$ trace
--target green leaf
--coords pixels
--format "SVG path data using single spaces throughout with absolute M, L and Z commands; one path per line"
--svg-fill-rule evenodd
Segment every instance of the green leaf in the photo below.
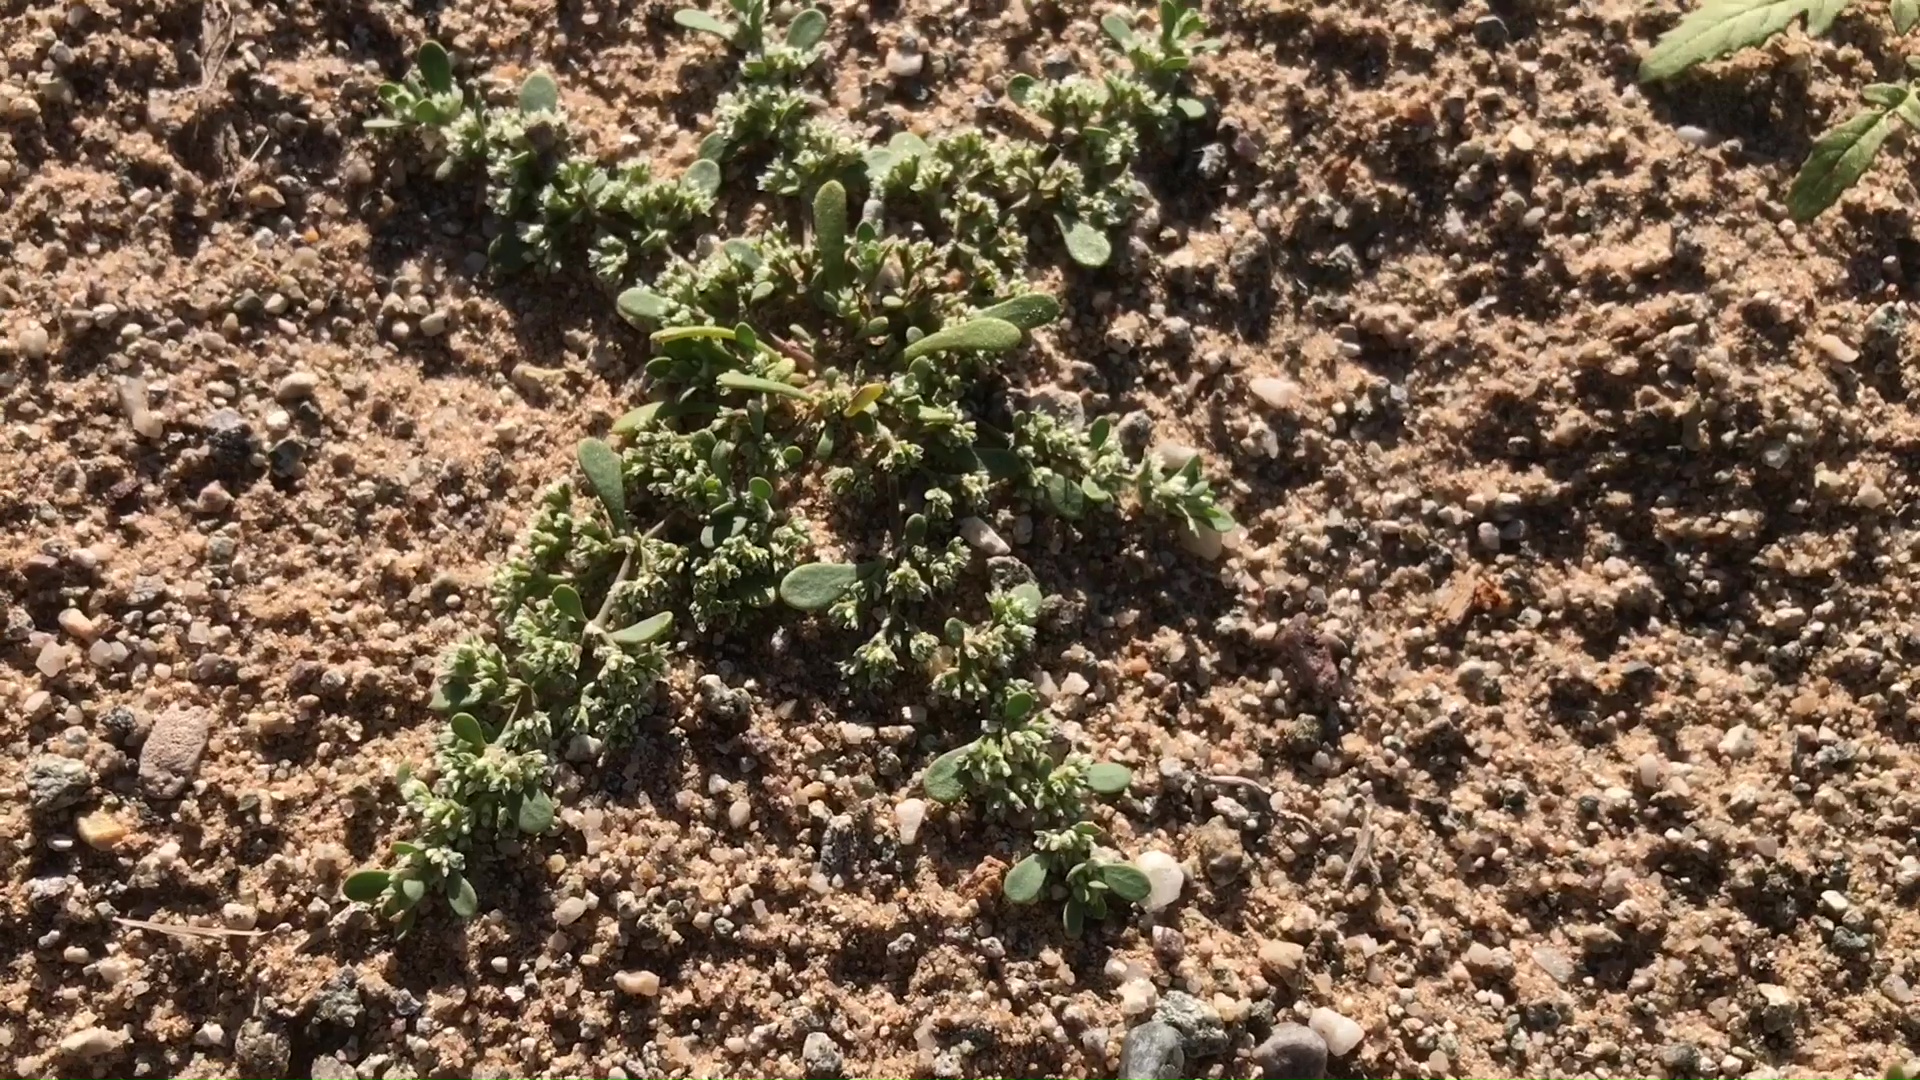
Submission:
M 1056 221 L 1069 254 L 1077 264 L 1092 268 L 1102 267 L 1108 263 L 1112 253 L 1111 243 L 1106 235 L 1087 222 L 1066 214 L 1058 214 Z
M 1105 795 L 1114 795 L 1125 791 L 1131 783 L 1132 775 L 1129 769 L 1123 765 L 1102 762 L 1093 765 L 1087 770 L 1086 777 L 1089 787 L 1096 792 Z
M 1009 98 L 1019 105 L 1025 105 L 1038 82 L 1033 77 L 1025 74 L 1018 74 L 1009 79 L 1007 83 L 1007 93 Z
M 1018 326 L 999 318 L 977 317 L 964 323 L 948 327 L 925 336 L 907 347 L 901 354 L 902 360 L 909 362 L 921 356 L 948 351 L 1002 351 L 1016 347 L 1022 339 L 1022 332 Z
M 554 817 L 554 806 L 550 796 L 546 792 L 536 789 L 533 793 L 525 797 L 521 801 L 516 814 L 517 825 L 521 832 L 531 834 L 543 833 L 550 828 Z
M 1047 293 L 1029 293 L 1001 301 L 979 312 L 979 317 L 994 318 L 1010 323 L 1023 330 L 1032 330 L 1053 322 L 1059 318 L 1062 310 L 1058 301 Z
M 444 93 L 452 90 L 454 85 L 451 59 L 445 48 L 435 41 L 427 41 L 421 45 L 416 54 L 416 61 L 425 87 L 437 93 Z
M 484 731 L 479 722 L 473 715 L 464 712 L 455 714 L 449 721 L 451 729 L 456 737 L 478 750 L 484 750 L 488 744 Z
M 610 431 L 615 434 L 628 434 L 645 429 L 651 425 L 661 411 L 663 402 L 651 402 L 630 410 L 615 421 Z
M 848 404 L 843 410 L 843 416 L 852 417 L 872 409 L 885 394 L 888 388 L 886 383 L 875 382 L 863 386 L 853 395 Z
M 519 93 L 519 106 L 521 113 L 529 115 L 542 112 L 555 112 L 559 107 L 559 88 L 551 76 L 544 72 L 535 72 L 527 77 L 522 84 Z
M 1134 43 L 1135 36 L 1131 24 L 1124 16 L 1114 13 L 1104 16 L 1100 21 L 1101 27 L 1113 41 L 1124 49 Z
M 1876 107 L 1861 113 L 1816 140 L 1788 193 L 1786 203 L 1792 219 L 1803 222 L 1810 220 L 1834 204 L 1866 171 L 1893 128 L 1893 111 Z
M 395 882 L 404 905 L 409 908 L 417 904 L 424 898 L 426 891 L 426 882 L 419 877 L 398 877 Z
M 413 843 L 401 841 L 395 841 L 390 846 L 390 854 L 396 857 L 409 857 L 422 853 L 424 849 Z
M 1003 719 L 1009 722 L 1017 722 L 1023 720 L 1032 713 L 1035 706 L 1035 700 L 1032 694 L 1023 689 L 1009 694 L 1003 704 L 1002 713 Z
M 617 645 L 634 646 L 650 644 L 658 640 L 671 630 L 674 621 L 673 612 L 664 611 L 619 630 L 606 634 L 607 639 Z
M 790 384 L 734 371 L 724 371 L 717 377 L 716 382 L 720 387 L 751 392 L 784 396 L 810 402 L 814 400 L 813 395 L 805 390 Z
M 549 598 L 560 612 L 577 621 L 585 622 L 586 618 L 583 604 L 577 590 L 571 585 L 563 583 L 554 587 Z
M 764 261 L 755 245 L 743 239 L 734 238 L 724 242 L 722 249 L 736 265 L 749 272 L 758 270 L 764 265 Z
M 479 905 L 477 894 L 469 881 L 459 871 L 450 871 L 446 877 L 445 888 L 449 908 L 461 919 L 471 919 L 477 914 Z
M 941 754 L 927 768 L 922 779 L 922 786 L 929 798 L 943 804 L 951 804 L 965 798 L 966 790 L 960 767 L 975 744 L 970 743 Z
M 1066 933 L 1071 937 L 1077 938 L 1083 934 L 1086 915 L 1085 909 L 1079 902 L 1070 899 L 1063 909 L 1063 923 Z
M 1901 34 L 1907 34 L 1920 20 L 1920 0 L 1891 0 L 1891 14 L 1896 31 Z
M 606 442 L 593 438 L 586 438 L 578 444 L 577 455 L 580 466 L 588 481 L 617 531 L 626 532 L 628 525 L 625 504 L 624 476 L 619 456 Z
M 821 185 L 815 196 L 813 206 L 816 248 L 819 254 L 821 274 L 829 285 L 840 279 L 846 267 L 847 194 L 843 185 L 835 179 Z
M 685 28 L 711 34 L 731 43 L 736 29 L 731 25 L 702 10 L 694 9 L 680 9 L 673 14 L 673 22 Z
M 770 502 L 774 492 L 771 482 L 763 477 L 755 476 L 749 480 L 749 492 L 753 499 L 763 503 Z
M 735 338 L 735 332 L 733 328 L 714 325 L 697 325 L 664 328 L 656 331 L 650 335 L 650 340 L 657 345 L 667 345 L 678 341 L 712 339 L 732 342 Z
M 616 302 L 618 313 L 630 323 L 657 322 L 667 317 L 672 309 L 668 299 L 641 287 L 633 287 L 622 292 Z
M 1006 899 L 1015 904 L 1027 904 L 1036 900 L 1045 886 L 1048 874 L 1047 863 L 1039 854 L 1025 857 L 1009 871 L 1003 882 L 1003 893 Z
M 722 183 L 723 174 L 716 160 L 703 156 L 689 167 L 682 179 L 683 184 L 690 189 L 711 196 L 716 195 Z
M 828 28 L 828 16 L 818 8 L 809 8 L 800 12 L 789 25 L 787 35 L 787 44 L 794 49 L 807 49 L 819 43 L 824 37 Z
M 1175 106 L 1186 119 L 1196 121 L 1203 119 L 1207 111 L 1205 103 L 1192 97 L 1179 97 L 1175 99 Z
M 783 578 L 779 586 L 779 597 L 790 606 L 803 611 L 818 611 L 828 607 L 858 581 L 859 569 L 851 564 L 813 563 L 796 567 Z
M 1112 422 L 1110 418 L 1104 416 L 1096 419 L 1090 426 L 1088 437 L 1089 446 L 1095 450 L 1101 449 L 1106 443 L 1112 429 Z
M 343 884 L 343 894 L 350 900 L 363 903 L 371 903 L 379 899 L 386 891 L 391 880 L 391 874 L 384 870 L 363 870 L 348 877 Z
M 1643 59 L 1638 73 L 1641 82 L 1667 80 L 1695 65 L 1762 42 L 1786 29 L 1795 19 L 1806 15 L 1809 34 L 1822 35 L 1851 0 L 1709 0 L 1661 37 L 1656 45 Z
M 1151 883 L 1145 874 L 1132 865 L 1124 863 L 1102 863 L 1099 868 L 1100 878 L 1116 895 L 1129 902 L 1136 903 L 1143 901 L 1151 892 Z
M 1037 616 L 1043 606 L 1044 598 L 1037 585 L 1031 582 L 1025 582 L 1013 589 L 1010 593 L 1029 617 Z

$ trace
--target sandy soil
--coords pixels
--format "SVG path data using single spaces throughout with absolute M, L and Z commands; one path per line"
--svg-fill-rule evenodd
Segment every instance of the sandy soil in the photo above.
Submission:
M 724 679 L 753 697 L 746 734 L 715 734 L 691 679 L 675 684 L 673 716 L 622 762 L 567 772 L 565 829 L 488 873 L 476 923 L 436 916 L 398 944 L 337 890 L 400 832 L 392 769 L 428 754 L 426 691 L 440 648 L 479 626 L 486 576 L 577 439 L 627 408 L 644 343 L 592 289 L 487 280 L 473 190 L 412 177 L 361 129 L 376 85 L 430 34 L 482 69 L 555 71 L 580 128 L 684 162 L 724 70 L 653 5 L 319 0 L 0 0 L 0 736 L 0 1074 L 121 1076 L 801 1076 L 806 1036 L 826 1032 L 852 1075 L 1114 1075 L 1123 1033 L 1157 997 L 1184 991 L 1217 1011 L 1231 1048 L 1192 1064 L 1204 1076 L 1255 1076 L 1248 1052 L 1273 1024 L 1331 1007 L 1366 1030 L 1335 1076 L 1875 1075 L 1915 1053 L 1920 801 L 1913 710 L 1916 421 L 1905 383 L 1909 278 L 1920 273 L 1908 167 L 1897 160 L 1811 228 L 1787 223 L 1777 201 L 1808 143 L 1868 75 L 1898 67 L 1879 7 L 1649 95 L 1631 86 L 1636 55 L 1677 13 L 1632 3 L 1226 2 L 1211 9 L 1229 45 L 1201 74 L 1226 117 L 1214 149 L 1168 166 L 1124 267 L 1065 281 L 1075 320 L 1042 336 L 1047 374 L 1097 412 L 1145 413 L 1158 439 L 1198 447 L 1227 475 L 1244 534 L 1210 562 L 1150 526 L 1038 524 L 1020 551 L 1071 605 L 1037 653 L 1085 741 L 1142 778 L 1108 821 L 1119 847 L 1170 851 L 1189 868 L 1180 902 L 1069 941 L 1050 912 L 1005 907 L 982 860 L 1018 858 L 1021 836 L 936 814 L 912 848 L 897 843 L 892 809 L 931 750 L 890 701 L 846 703 L 822 692 L 817 649 L 773 650 L 768 627 L 715 644 Z M 829 97 L 863 122 L 939 131 L 1007 73 L 1098 48 L 1090 18 L 1049 4 L 920 0 L 837 10 Z M 150 799 L 136 776 L 145 741 L 194 748 L 180 799 Z M 879 58 L 910 31 L 931 58 L 917 84 L 894 87 Z M 809 887 L 828 860 L 845 887 Z

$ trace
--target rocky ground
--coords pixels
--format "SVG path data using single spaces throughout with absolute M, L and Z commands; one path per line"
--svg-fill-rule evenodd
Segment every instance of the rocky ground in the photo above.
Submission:
M 995 879 L 1021 838 L 936 812 L 904 837 L 896 808 L 929 751 L 897 711 L 817 695 L 804 664 L 749 636 L 716 685 L 674 687 L 677 720 L 623 759 L 567 772 L 561 832 L 488 873 L 476 923 L 436 916 L 398 943 L 338 889 L 400 832 L 392 770 L 428 754 L 425 692 L 440 648 L 478 626 L 487 574 L 579 436 L 627 408 L 642 342 L 592 289 L 487 280 L 472 192 L 409 177 L 362 129 L 376 85 L 430 34 L 486 68 L 555 71 L 580 125 L 684 161 L 720 72 L 647 3 L 162 0 L 0 0 L 0 733 L 1 737 L 0 1073 L 28 1076 L 1105 1076 L 1129 1074 L 1413 1076 L 1875 1076 L 1916 1053 L 1920 789 L 1913 710 L 1916 420 L 1906 386 L 1909 281 L 1920 273 L 1907 165 L 1887 164 L 1827 218 L 1796 228 L 1778 201 L 1806 146 L 1869 76 L 1899 63 L 1878 7 L 1651 94 L 1631 84 L 1637 53 L 1678 15 L 1668 4 L 1230 0 L 1209 8 L 1228 45 L 1199 75 L 1225 120 L 1194 160 L 1172 164 L 1121 268 L 1065 282 L 1077 319 L 1042 336 L 1056 382 L 1226 472 L 1242 533 L 1197 554 L 1153 528 L 996 522 L 1075 613 L 1042 642 L 1044 686 L 1090 745 L 1140 778 L 1107 822 L 1117 847 L 1180 865 L 1178 898 L 1071 941 L 1050 912 L 1004 906 Z M 1041 1 L 835 4 L 833 101 L 861 122 L 939 130 L 1006 74 L 1094 54 L 1089 13 Z M 749 736 L 717 743 L 699 721 L 711 709 L 750 709 Z

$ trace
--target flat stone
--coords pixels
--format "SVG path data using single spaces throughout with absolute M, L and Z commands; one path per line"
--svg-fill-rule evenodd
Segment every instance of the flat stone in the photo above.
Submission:
M 1323 1038 L 1330 1054 L 1335 1057 L 1343 1057 L 1352 1051 L 1364 1037 L 1364 1029 L 1355 1021 L 1328 1008 L 1322 1007 L 1314 1010 L 1309 1019 L 1309 1026 Z
M 1128 1031 L 1123 1043 L 1119 1073 L 1120 1080 L 1174 1080 L 1186 1076 L 1182 1034 L 1170 1024 L 1156 1020 L 1135 1027 Z
M 198 709 L 175 708 L 162 713 L 155 721 L 141 752 L 138 774 L 142 789 L 150 798 L 171 799 L 181 797 L 197 775 L 210 734 L 209 722 L 206 713 Z
M 359 1080 L 359 1075 L 355 1066 L 341 1058 L 333 1055 L 322 1055 L 313 1059 L 308 1076 L 313 1080 Z
M 64 810 L 84 800 L 95 782 L 91 771 L 83 762 L 56 755 L 45 755 L 31 760 L 25 771 L 29 805 L 34 813 L 51 814 Z
M 1325 1074 L 1329 1048 L 1321 1035 L 1309 1027 L 1293 1022 L 1276 1026 L 1271 1036 L 1253 1050 L 1252 1057 L 1264 1080 L 1320 1080 Z
M 807 1035 L 803 1048 L 803 1064 L 806 1076 L 811 1080 L 832 1080 L 844 1076 L 844 1060 L 842 1052 L 830 1035 L 822 1031 L 814 1031 Z
M 1194 1057 L 1213 1057 L 1225 1052 L 1232 1044 L 1218 1011 L 1208 1003 L 1182 991 L 1171 990 L 1162 995 L 1155 1017 L 1180 1032 L 1184 1054 Z

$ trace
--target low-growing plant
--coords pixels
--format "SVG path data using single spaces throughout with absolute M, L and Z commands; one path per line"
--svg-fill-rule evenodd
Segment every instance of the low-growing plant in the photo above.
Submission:
M 1804 17 L 1809 34 L 1824 35 L 1852 0 L 1709 0 L 1661 37 L 1640 63 L 1639 76 L 1644 83 L 1670 80 L 1697 65 L 1764 43 Z M 1911 79 L 1903 83 L 1873 83 L 1859 91 L 1865 107 L 1826 132 L 1815 142 L 1789 190 L 1785 203 L 1794 220 L 1809 221 L 1829 208 L 1866 173 L 1897 124 L 1920 130 L 1920 82 Z M 1920 22 L 1920 0 L 1891 0 L 1890 13 L 1896 32 L 1905 34 Z M 1920 57 L 1908 57 L 1909 75 L 1920 75 Z
M 1043 831 L 1035 838 L 1035 852 L 1014 865 L 1003 880 L 1003 895 L 1014 904 L 1029 904 L 1038 900 L 1051 884 L 1064 891 L 1063 924 L 1069 935 L 1078 937 L 1088 921 L 1105 919 L 1112 901 L 1136 903 L 1147 898 L 1152 886 L 1143 872 L 1127 862 L 1102 857 L 1094 847 L 1100 836 L 1097 826 L 1083 821 L 1063 829 Z
M 1062 314 L 1055 298 L 1030 290 L 1027 228 L 1067 213 L 1085 227 L 1119 225 L 1139 142 L 1205 110 L 1181 96 L 1204 22 L 1178 0 L 1162 3 L 1157 34 L 1109 24 L 1133 70 L 1096 82 L 1033 84 L 1021 95 L 1073 131 L 1055 147 L 973 130 L 867 146 L 823 116 L 804 86 L 826 35 L 826 16 L 807 8 L 775 34 L 763 0 L 731 0 L 727 17 L 682 10 L 675 21 L 724 40 L 738 56 L 740 80 L 719 102 L 699 159 L 676 177 L 641 160 L 610 168 L 572 150 L 558 87 L 543 73 L 526 78 L 511 104 L 487 105 L 485 90 L 456 84 L 444 49 L 422 46 L 417 71 L 380 91 L 386 115 L 368 126 L 405 136 L 443 180 L 474 174 L 499 225 L 495 270 L 592 271 L 627 322 L 648 332 L 644 402 L 577 447 L 576 477 L 550 485 L 491 587 L 493 629 L 449 649 L 436 679 L 433 708 L 446 717 L 430 772 L 401 774 L 400 788 L 416 830 L 383 867 L 354 874 L 345 888 L 405 931 L 434 891 L 464 918 L 479 909 L 470 864 L 508 840 L 551 828 L 556 760 L 586 761 L 629 743 L 650 713 L 670 665 L 696 663 L 676 638 L 795 613 L 852 636 L 839 667 L 856 688 L 922 687 L 937 704 L 984 720 L 978 737 L 936 759 L 923 778 L 929 796 L 1044 832 L 1038 873 L 1065 888 L 1069 929 L 1146 893 L 1137 870 L 1095 857 L 1090 795 L 1119 795 L 1130 772 L 1062 746 L 1023 679 L 1049 599 L 1011 557 L 987 569 L 963 535 L 964 519 L 1027 509 L 1073 521 L 1095 512 L 1139 513 L 1191 531 L 1234 527 L 1195 458 L 1172 467 L 1155 454 L 1123 452 L 1106 417 L 1087 425 L 1019 406 L 1009 359 Z M 752 170 L 771 209 L 760 227 L 717 241 L 699 236 L 728 180 Z M 837 547 L 831 554 L 800 506 L 830 506 Z M 1069 253 L 1089 264 L 1091 241 L 1066 227 Z

